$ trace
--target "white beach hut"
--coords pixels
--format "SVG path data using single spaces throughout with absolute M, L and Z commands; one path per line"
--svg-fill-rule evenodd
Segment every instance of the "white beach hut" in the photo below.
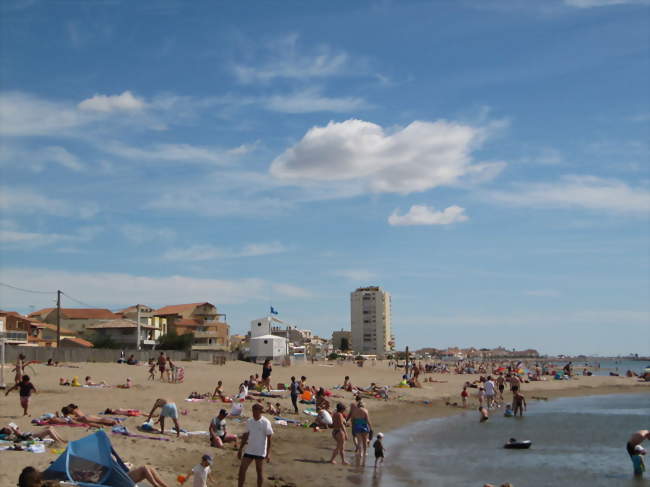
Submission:
M 286 338 L 273 335 L 271 332 L 273 318 L 266 317 L 251 321 L 251 338 L 249 342 L 249 354 L 252 359 L 256 361 L 267 359 L 275 360 L 284 357 L 288 355 L 288 343 Z

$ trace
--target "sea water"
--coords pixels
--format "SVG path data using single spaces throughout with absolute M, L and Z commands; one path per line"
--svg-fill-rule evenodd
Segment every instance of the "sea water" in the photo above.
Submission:
M 384 442 L 387 449 L 385 466 L 375 471 L 367 468 L 362 484 L 377 487 L 393 487 L 407 485 L 453 487 L 481 487 L 487 482 L 499 485 L 504 482 L 510 482 L 516 487 L 566 486 L 577 487 L 631 487 L 650 486 L 650 473 L 642 480 L 633 478 L 632 463 L 625 449 L 626 442 L 633 432 L 650 427 L 650 393 L 565 398 L 548 401 L 538 401 L 528 398 L 528 408 L 523 418 L 504 418 L 502 409 L 493 410 L 487 423 L 479 423 L 479 413 L 474 410 L 447 418 L 424 421 L 387 434 Z M 533 441 L 529 450 L 509 450 L 502 447 L 509 438 Z M 369 465 L 375 460 L 370 453 Z

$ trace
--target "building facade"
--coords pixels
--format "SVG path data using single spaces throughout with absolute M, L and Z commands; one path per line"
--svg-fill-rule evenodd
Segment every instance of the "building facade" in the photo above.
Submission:
M 166 306 L 152 313 L 155 326 L 157 319 L 165 321 L 168 332 L 172 331 L 180 335 L 194 333 L 194 340 L 192 344 L 192 350 L 230 350 L 230 326 L 225 322 L 219 321 L 220 316 L 225 318 L 225 314 L 218 313 L 215 305 L 207 302 Z
M 391 298 L 389 293 L 376 286 L 359 288 L 351 293 L 351 333 L 352 341 L 351 346 L 355 353 L 366 355 L 375 355 L 379 358 L 383 358 L 386 354 L 392 350 L 394 343 L 391 326 Z

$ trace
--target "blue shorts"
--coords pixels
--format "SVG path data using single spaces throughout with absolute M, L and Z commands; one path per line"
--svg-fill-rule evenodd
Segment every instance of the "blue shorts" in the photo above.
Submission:
M 160 416 L 163 417 L 168 417 L 174 419 L 178 419 L 178 411 L 176 406 L 175 403 L 166 403 L 162 408 Z

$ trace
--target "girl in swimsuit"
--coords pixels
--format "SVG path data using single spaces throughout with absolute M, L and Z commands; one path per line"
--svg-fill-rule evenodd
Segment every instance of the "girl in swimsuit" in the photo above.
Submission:
M 343 464 L 349 465 L 349 462 L 346 461 L 344 457 L 344 449 L 347 438 L 346 426 L 347 425 L 344 413 L 346 407 L 342 403 L 338 403 L 333 418 L 333 428 L 332 435 L 336 442 L 336 445 L 329 463 L 336 464 L 335 458 L 339 454 Z

